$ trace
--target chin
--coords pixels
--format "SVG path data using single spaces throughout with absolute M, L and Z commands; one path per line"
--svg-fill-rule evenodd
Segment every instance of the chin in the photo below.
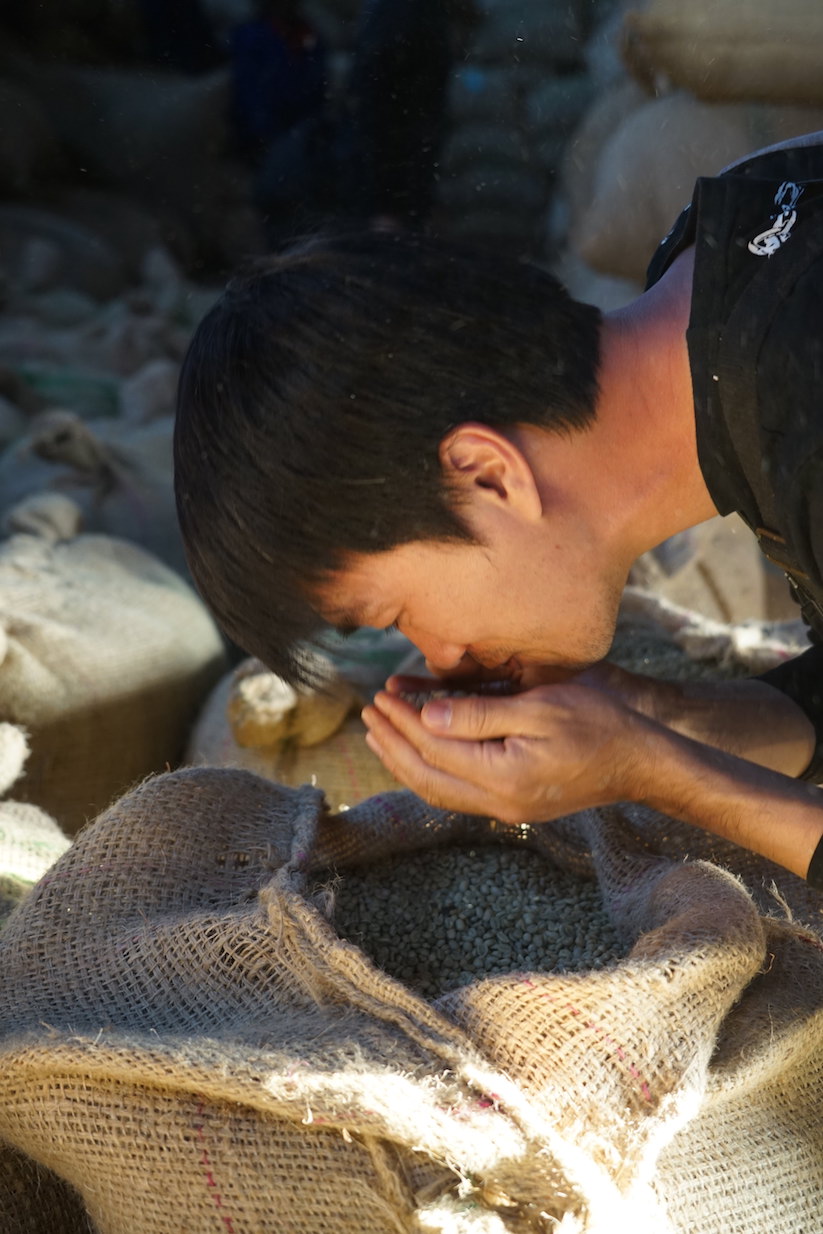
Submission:
M 571 650 L 565 649 L 562 657 L 556 657 L 551 661 L 556 666 L 577 672 L 585 670 L 605 658 L 611 647 L 614 634 L 614 628 L 600 630 L 595 634 L 589 636 L 583 644 Z

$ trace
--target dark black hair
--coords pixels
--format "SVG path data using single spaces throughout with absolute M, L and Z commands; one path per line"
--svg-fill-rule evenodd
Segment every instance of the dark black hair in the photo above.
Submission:
M 471 540 L 442 474 L 438 451 L 443 437 L 461 422 L 478 421 L 494 427 L 528 423 L 563 432 L 585 428 L 595 418 L 601 313 L 572 299 L 554 277 L 534 266 L 467 251 L 430 237 L 372 233 L 312 238 L 259 262 L 233 279 L 196 331 L 181 371 L 175 438 L 175 482 L 179 517 L 192 577 L 221 625 L 240 646 L 290 681 L 302 677 L 300 647 L 323 627 L 311 604 L 311 589 L 342 564 L 347 554 L 378 552 L 415 540 Z

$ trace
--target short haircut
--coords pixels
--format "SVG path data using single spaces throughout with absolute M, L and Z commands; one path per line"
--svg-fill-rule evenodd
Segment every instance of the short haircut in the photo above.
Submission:
M 559 433 L 582 429 L 594 421 L 599 359 L 600 311 L 572 299 L 554 277 L 536 266 L 474 252 L 429 237 L 371 233 L 311 238 L 257 262 L 234 279 L 196 330 L 181 371 L 175 438 L 175 478 L 178 512 L 191 575 L 221 626 L 237 644 L 289 681 L 300 681 L 305 671 L 301 649 L 325 628 L 311 601 L 312 590 L 344 563 L 348 554 L 380 552 L 414 540 L 471 541 L 442 473 L 438 452 L 444 436 L 463 422 L 476 421 L 498 428 L 531 423 Z

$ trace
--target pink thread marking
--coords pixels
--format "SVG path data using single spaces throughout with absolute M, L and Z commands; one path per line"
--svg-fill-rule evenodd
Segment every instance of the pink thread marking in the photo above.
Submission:
M 195 1125 L 194 1129 L 201 1144 L 201 1152 L 200 1163 L 203 1168 L 206 1185 L 212 1195 L 212 1199 L 216 1209 L 223 1209 L 223 1201 L 213 1174 L 208 1150 L 205 1145 L 205 1139 L 203 1123 Z M 222 1215 L 221 1220 L 228 1234 L 235 1234 L 232 1217 Z M 204 1106 L 201 1101 L 196 1114 L 202 1118 L 204 1112 Z
M 650 1086 L 644 1078 L 634 1063 L 629 1060 L 622 1046 L 603 1028 L 591 1020 L 582 1020 L 583 1025 L 586 1029 L 595 1033 L 606 1043 L 614 1048 L 615 1055 L 636 1082 L 643 1098 L 648 1104 L 652 1104 L 653 1100 Z M 581 1009 L 570 1003 L 565 1003 L 562 1007 L 577 1018 L 583 1014 Z M 556 996 L 541 990 L 540 997 L 548 1001 L 557 1002 Z M 535 983 L 528 978 L 523 978 L 522 983 L 535 990 Z
M 355 766 L 354 768 L 351 746 L 349 742 L 344 738 L 341 742 L 341 752 L 343 756 L 344 770 L 350 788 L 356 796 L 360 796 L 362 787 Z
M 806 934 L 799 933 L 797 936 L 801 941 L 811 946 L 816 950 L 823 951 L 823 942 Z

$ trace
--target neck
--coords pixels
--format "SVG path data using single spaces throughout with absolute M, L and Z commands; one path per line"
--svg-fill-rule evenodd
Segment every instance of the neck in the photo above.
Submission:
M 634 559 L 666 538 L 717 514 L 698 463 L 692 383 L 685 337 L 690 308 L 693 256 L 691 250 L 681 255 L 661 281 L 629 305 L 604 317 L 602 343 L 601 396 L 592 440 L 612 485 L 602 498 L 620 513 L 612 527 L 627 557 Z
M 691 288 L 691 253 L 684 253 L 658 285 L 624 308 L 604 316 L 597 416 L 590 428 L 564 435 L 531 427 L 522 425 L 514 439 L 526 455 L 537 478 L 544 509 L 556 516 L 559 509 L 568 515 L 578 544 L 584 544 L 590 556 L 597 555 L 612 578 L 623 583 L 636 558 L 672 535 L 717 514 L 698 463 L 692 388 L 685 334 L 689 315 Z

